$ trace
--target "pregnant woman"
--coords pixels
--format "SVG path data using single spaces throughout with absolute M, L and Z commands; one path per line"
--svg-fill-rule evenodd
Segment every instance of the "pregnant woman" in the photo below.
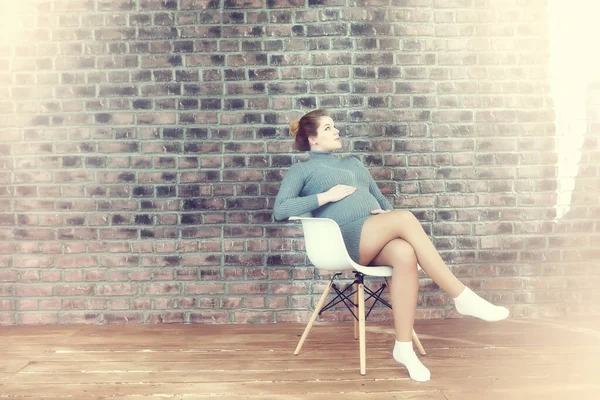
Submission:
M 418 381 L 428 381 L 431 373 L 420 361 L 413 349 L 411 340 L 418 293 L 418 263 L 431 279 L 454 299 L 456 308 L 459 313 L 489 321 L 498 321 L 509 317 L 508 308 L 493 305 L 476 294 L 459 281 L 447 267 L 414 215 L 409 210 L 395 210 L 382 194 L 368 171 L 358 159 L 352 156 L 339 158 L 332 153 L 342 148 L 339 132 L 326 109 L 318 109 L 305 114 L 301 119 L 290 124 L 290 132 L 295 138 L 295 147 L 301 151 L 307 151 L 311 158 L 305 162 L 293 164 L 288 170 L 281 184 L 274 206 L 274 219 L 281 220 L 311 212 L 314 217 L 330 218 L 337 222 L 340 227 L 348 252 L 354 261 L 363 265 L 388 265 L 393 267 L 391 300 L 392 304 L 396 339 L 393 354 L 394 359 L 406 367 L 411 378 Z

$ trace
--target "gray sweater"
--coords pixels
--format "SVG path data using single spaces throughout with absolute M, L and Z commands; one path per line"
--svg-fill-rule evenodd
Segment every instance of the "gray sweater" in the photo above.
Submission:
M 361 224 L 371 215 L 371 211 L 378 209 L 393 210 L 392 206 L 383 195 L 365 166 L 356 157 L 335 158 L 332 152 L 324 153 L 311 151 L 309 161 L 296 163 L 289 168 L 281 184 L 274 206 L 274 217 L 277 221 L 311 212 L 313 217 L 330 218 L 337 222 L 341 229 L 348 250 L 352 258 L 357 262 L 358 254 L 358 249 L 351 248 L 359 245 Z M 325 192 L 337 184 L 343 184 L 356 187 L 356 191 L 340 201 L 328 203 L 319 208 L 317 194 Z M 345 225 L 350 228 L 344 230 Z

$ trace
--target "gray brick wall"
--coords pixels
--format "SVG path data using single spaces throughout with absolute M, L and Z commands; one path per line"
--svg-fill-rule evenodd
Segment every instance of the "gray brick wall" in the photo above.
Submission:
M 345 150 L 360 156 L 395 207 L 413 209 L 456 274 L 485 297 L 508 306 L 517 318 L 597 312 L 600 244 L 598 85 L 589 86 L 589 129 L 570 214 L 554 222 L 557 182 L 556 132 L 548 79 L 548 49 L 544 1 L 482 0 L 38 0 L 12 3 L 6 13 L 0 51 L 0 324 L 73 323 L 225 323 L 305 321 L 324 283 L 305 259 L 301 231 L 297 225 L 274 223 L 271 212 L 274 196 L 287 167 L 301 157 L 292 151 L 287 122 L 316 107 L 330 107 L 345 139 Z M 417 318 L 456 317 L 450 300 L 424 277 Z M 334 311 L 323 319 L 346 319 L 349 315 Z M 390 314 L 379 309 L 374 318 L 387 319 Z

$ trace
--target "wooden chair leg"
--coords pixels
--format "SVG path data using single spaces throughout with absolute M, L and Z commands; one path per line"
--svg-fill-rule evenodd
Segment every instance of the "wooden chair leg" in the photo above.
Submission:
M 416 333 L 413 328 L 412 335 L 412 337 L 413 341 L 417 347 L 421 355 L 426 355 L 426 354 L 425 350 L 420 341 Z
M 414 343 L 419 351 L 421 355 L 426 355 L 426 354 L 425 350 L 420 341 L 416 333 L 413 328 L 412 333 L 412 339 Z M 386 279 L 387 286 L 390 293 L 391 295 L 391 289 L 392 287 L 390 282 Z M 393 303 L 392 306 L 393 308 Z
M 294 352 L 294 355 L 298 355 L 314 323 L 317 318 L 319 313 L 325 302 L 333 284 L 333 281 L 330 281 L 326 288 L 317 305 L 308 323 L 298 344 Z
M 358 301 L 359 333 L 359 340 L 360 362 L 360 371 L 361 375 L 366 375 L 366 338 L 365 315 L 365 307 L 364 288 L 364 284 L 358 284 Z
M 359 300 L 358 289 L 358 283 L 355 283 L 354 286 L 355 293 L 354 297 L 354 301 L 356 305 L 354 308 L 354 312 L 357 317 L 358 317 L 358 304 Z M 358 318 L 354 318 L 354 338 L 355 340 L 359 338 L 359 323 L 357 319 Z

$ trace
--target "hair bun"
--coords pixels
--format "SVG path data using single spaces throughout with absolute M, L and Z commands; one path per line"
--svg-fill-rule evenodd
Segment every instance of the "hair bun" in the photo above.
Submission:
M 297 134 L 299 130 L 300 122 L 299 120 L 294 120 L 289 123 L 290 136 L 291 136 L 295 137 Z

